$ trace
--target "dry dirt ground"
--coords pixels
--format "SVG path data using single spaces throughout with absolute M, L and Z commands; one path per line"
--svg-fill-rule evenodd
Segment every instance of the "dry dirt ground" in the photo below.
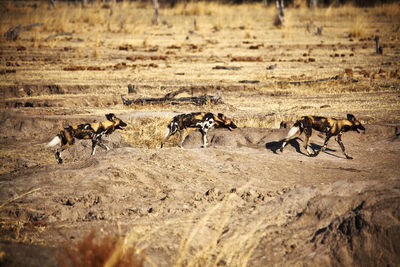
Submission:
M 398 5 L 372 8 L 336 7 L 311 10 L 302 7 L 287 9 L 287 25 L 281 28 L 273 27 L 274 8 L 260 5 L 226 6 L 202 3 L 194 7 L 161 9 L 160 25 L 151 26 L 152 9 L 144 4 L 122 3 L 90 6 L 84 9 L 59 3 L 57 10 L 41 3 L 21 2 L 2 3 L 1 35 L 12 25 L 45 22 L 42 26 L 21 33 L 16 41 L 0 40 L 0 265 L 56 266 L 67 259 L 65 246 L 74 248 L 94 229 L 99 240 L 108 234 L 118 235 L 124 240 L 123 249 L 135 244 L 146 266 L 284 266 L 295 265 L 396 266 L 400 264 L 400 142 L 398 128 L 400 124 L 400 9 Z M 313 158 L 306 156 L 302 138 L 291 141 L 282 154 L 278 149 L 288 130 L 278 126 L 286 121 L 289 128 L 296 118 L 303 115 L 315 115 L 345 118 L 347 113 L 353 113 L 366 127 L 365 133 L 345 133 L 343 139 L 346 150 L 354 159 L 346 160 L 333 137 L 326 151 Z M 95 156 L 90 156 L 90 141 L 80 141 L 63 154 L 65 164 L 57 165 L 53 150 L 44 147 L 63 126 L 85 122 L 102 121 L 110 111 L 129 124 L 129 128 L 106 137 L 110 152 L 98 148 Z M 175 115 L 191 111 L 221 112 L 233 118 L 239 127 L 233 131 L 214 129 L 209 134 L 210 145 L 202 150 L 200 133 L 193 131 L 185 138 L 184 149 L 177 148 L 175 138 L 162 150 L 159 146 L 169 120 Z M 224 102 L 214 105 L 123 105 L 120 98 L 158 97 L 182 88 L 189 88 L 188 95 L 219 94 Z M 374 38 L 377 34 L 381 37 L 384 53 L 376 55 Z M 324 139 L 314 132 L 312 146 L 319 150 Z M 72 32 L 69 36 L 48 37 L 56 32 Z M 135 85 L 137 93 L 128 94 L 127 84 Z M 318 26 L 323 26 L 322 35 L 315 34 Z M 221 69 L 216 66 L 237 68 Z

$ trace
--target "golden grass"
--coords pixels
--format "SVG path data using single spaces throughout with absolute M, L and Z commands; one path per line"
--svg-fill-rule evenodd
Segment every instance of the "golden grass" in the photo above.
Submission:
M 7 29 L 20 23 L 24 25 L 40 22 L 45 23 L 40 31 L 48 33 L 61 32 L 84 33 L 116 32 L 131 33 L 142 33 L 151 28 L 152 6 L 148 4 L 144 5 L 140 3 L 126 1 L 122 3 L 110 4 L 106 9 L 102 3 L 97 2 L 82 9 L 81 5 L 75 5 L 59 2 L 56 8 L 49 8 L 48 2 L 39 2 L 37 8 L 27 7 L 18 7 L 9 1 L 5 11 L 1 12 L 0 32 L 4 33 Z M 261 3 L 237 5 L 224 4 L 217 2 L 192 1 L 188 2 L 180 2 L 172 9 L 160 9 L 161 20 L 165 18 L 168 23 L 193 25 L 193 17 L 197 18 L 196 30 L 216 27 L 217 29 L 242 27 L 248 30 L 260 23 L 271 26 L 276 12 L 274 4 L 266 7 Z M 386 17 L 399 21 L 400 13 L 400 4 L 387 4 L 378 6 L 366 13 L 365 9 L 349 4 L 338 7 L 333 5 L 327 8 L 316 8 L 310 9 L 305 7 L 302 0 L 297 3 L 298 8 L 285 8 L 285 25 L 283 29 L 291 28 L 297 25 L 298 18 L 302 21 L 307 21 L 319 19 L 330 20 L 334 19 L 349 18 L 354 20 L 352 32 L 355 36 L 362 36 L 366 33 L 360 30 L 373 21 L 376 16 Z M 283 36 L 288 36 L 290 32 L 286 31 Z M 181 17 L 178 21 L 174 16 Z M 363 16 L 369 19 L 359 19 Z M 132 10 L 136 11 L 132 17 Z
M 264 225 L 262 221 L 251 227 L 251 230 L 241 229 L 236 229 L 232 224 L 232 216 L 235 212 L 241 206 L 242 200 L 237 194 L 228 194 L 218 203 L 212 206 L 198 219 L 188 223 L 182 236 L 179 248 L 175 259 L 174 266 L 219 266 L 222 264 L 228 266 L 248 266 L 251 257 L 254 250 L 258 245 L 263 237 L 261 230 Z M 249 187 L 249 183 L 237 189 L 239 193 Z
M 165 118 L 161 117 L 155 117 L 151 118 L 147 118 L 128 120 L 126 121 L 128 125 L 125 131 L 121 132 L 121 134 L 125 141 L 135 147 L 148 148 L 159 148 L 165 134 L 170 119 Z M 171 142 L 173 142 L 174 138 L 171 138 Z
M 283 116 L 276 115 L 266 116 L 260 116 L 262 115 L 256 116 L 252 115 L 248 114 L 250 115 L 235 117 L 235 123 L 236 123 L 238 127 L 243 128 L 241 127 L 260 128 L 279 128 L 282 121 L 284 121 L 288 120 L 288 118 Z
M 0 174 L 9 173 L 17 169 L 30 167 L 42 164 L 46 164 L 54 162 L 54 158 L 53 153 L 46 150 L 42 144 L 34 145 L 33 144 L 32 149 L 36 151 L 35 155 L 29 154 L 21 154 L 20 149 L 16 148 L 9 144 L 9 145 L 0 147 L 0 162 L 2 163 L 0 166 Z
M 400 18 L 400 4 L 393 3 L 389 3 L 387 4 L 374 6 L 374 13 L 378 16 L 393 18 L 397 19 L 398 21 Z
M 174 8 L 175 15 L 196 16 L 210 16 L 218 14 L 223 7 L 223 5 L 217 2 L 194 1 L 187 2 L 185 1 L 180 1 Z
M 353 21 L 352 25 L 349 30 L 349 35 L 347 36 L 351 37 L 362 38 L 366 36 L 366 29 L 368 24 L 364 16 L 356 15 Z
M 138 253 L 135 243 L 127 242 L 128 240 L 119 236 L 109 234 L 100 239 L 96 237 L 96 231 L 92 230 L 88 235 L 84 237 L 76 244 L 65 244 L 63 253 L 58 255 L 58 261 L 61 266 L 86 266 L 90 267 L 99 266 L 111 267 L 116 266 L 126 266 L 139 267 L 143 266 L 144 260 L 144 253 Z

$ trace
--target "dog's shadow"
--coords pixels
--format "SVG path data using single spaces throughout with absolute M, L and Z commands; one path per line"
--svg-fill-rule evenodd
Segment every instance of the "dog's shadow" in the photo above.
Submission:
M 281 141 L 275 141 L 269 142 L 265 144 L 266 149 L 267 149 L 271 150 L 274 154 L 278 154 L 277 151 L 280 150 L 281 147 L 283 143 L 283 140 L 279 140 Z M 301 154 L 305 154 L 301 151 L 299 142 L 297 141 L 298 139 L 301 140 L 300 138 L 296 138 L 291 140 L 286 144 L 289 145 L 290 145 L 295 148 L 296 152 L 300 153 Z
M 281 141 L 275 141 L 269 142 L 265 144 L 266 149 L 267 149 L 271 150 L 274 154 L 278 154 L 278 149 L 279 151 L 283 143 L 283 140 L 279 140 Z M 290 145 L 295 148 L 296 152 L 303 155 L 308 155 L 302 152 L 301 149 L 300 143 L 297 141 L 299 140 L 303 142 L 303 140 L 299 138 L 296 138 L 291 140 L 286 144 L 289 145 Z M 310 143 L 311 148 L 315 151 L 320 151 L 322 147 L 322 146 L 312 143 Z M 327 153 L 327 151 L 333 152 L 337 151 L 332 149 L 326 148 L 326 150 L 324 152 L 330 155 L 338 157 L 334 154 L 331 153 Z

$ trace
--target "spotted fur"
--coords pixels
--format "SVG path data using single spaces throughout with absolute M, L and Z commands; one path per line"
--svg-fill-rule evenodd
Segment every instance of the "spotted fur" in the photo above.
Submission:
M 102 137 L 105 135 L 109 135 L 118 129 L 122 130 L 128 125 L 112 113 L 105 115 L 107 120 L 102 122 L 88 123 L 71 126 L 67 126 L 60 130 L 56 136 L 47 144 L 47 147 L 52 147 L 61 144 L 61 146 L 56 150 L 55 156 L 59 164 L 63 163 L 61 156 L 61 152 L 70 147 L 75 143 L 75 139 L 88 139 L 92 140 L 92 150 L 91 155 L 95 154 L 96 145 L 98 145 L 104 149 L 108 151 L 109 149 L 102 141 Z
M 359 129 L 365 131 L 365 129 L 361 123 L 351 114 L 347 114 L 347 119 L 343 119 L 339 120 L 338 119 L 314 116 L 305 116 L 296 121 L 286 137 L 283 141 L 280 151 L 283 152 L 284 147 L 290 140 L 300 136 L 304 131 L 305 135 L 304 148 L 305 148 L 309 156 L 314 157 L 318 155 L 320 151 L 325 151 L 329 140 L 333 136 L 337 136 L 336 140 L 340 146 L 343 153 L 348 160 L 353 158 L 346 154 L 344 145 L 341 140 L 341 137 L 344 132 L 351 131 L 355 131 L 359 133 Z M 326 134 L 326 135 L 323 147 L 317 153 L 309 144 L 313 129 Z M 311 147 L 312 152 L 309 151 Z
M 169 138 L 177 132 L 179 132 L 181 139 L 179 146 L 182 148 L 184 139 L 183 131 L 187 128 L 195 128 L 199 129 L 203 139 L 203 143 L 202 147 L 207 147 L 207 132 L 214 127 L 219 128 L 226 128 L 230 130 L 237 128 L 237 127 L 231 119 L 220 113 L 216 115 L 212 113 L 198 112 L 196 113 L 190 113 L 178 115 L 174 117 L 168 126 L 165 136 L 161 144 L 161 148 L 163 148 L 165 143 Z

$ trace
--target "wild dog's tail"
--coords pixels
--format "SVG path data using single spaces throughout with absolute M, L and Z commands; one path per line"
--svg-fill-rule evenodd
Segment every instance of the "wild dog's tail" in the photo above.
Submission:
M 47 147 L 53 147 L 59 144 L 60 142 L 61 144 L 61 139 L 58 135 L 54 137 L 46 146 Z
M 297 121 L 291 128 L 288 133 L 286 137 L 285 138 L 286 142 L 287 141 L 294 138 L 295 137 L 296 137 L 301 134 L 302 130 L 302 129 L 299 124 L 301 124 Z
M 295 123 L 290 129 L 287 135 L 283 140 L 282 147 L 281 145 L 280 151 L 283 152 L 283 149 L 287 143 L 289 141 L 297 137 L 302 133 L 304 129 L 300 120 L 299 120 L 295 122 Z

